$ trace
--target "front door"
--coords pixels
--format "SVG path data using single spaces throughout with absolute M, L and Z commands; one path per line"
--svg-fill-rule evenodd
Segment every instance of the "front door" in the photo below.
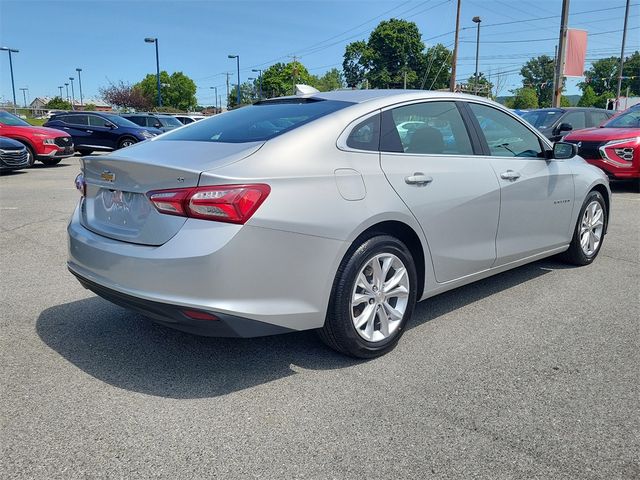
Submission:
M 469 102 L 469 108 L 483 137 L 486 156 L 495 172 L 501 187 L 501 202 L 499 226 L 496 239 L 497 265 L 504 264 L 570 243 L 572 229 L 570 224 L 574 200 L 574 185 L 571 170 L 565 161 L 545 159 L 544 145 L 534 133 L 520 121 L 504 112 L 486 105 Z
M 457 104 L 453 101 L 429 101 L 402 106 L 383 112 L 381 140 L 381 166 L 388 180 L 419 222 L 427 238 L 437 282 L 446 282 L 490 268 L 496 260 L 495 241 L 498 224 L 500 197 L 500 187 L 489 159 L 476 155 Z

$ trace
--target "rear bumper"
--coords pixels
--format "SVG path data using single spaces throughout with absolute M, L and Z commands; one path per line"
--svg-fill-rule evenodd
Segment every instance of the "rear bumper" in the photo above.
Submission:
M 87 229 L 81 224 L 77 208 L 68 227 L 69 245 L 68 268 L 91 290 L 115 303 L 124 304 L 177 328 L 187 329 L 205 322 L 212 324 L 216 321 L 190 320 L 181 311 L 191 309 L 213 313 L 238 336 L 251 336 L 319 328 L 324 324 L 329 297 L 337 266 L 347 246 L 341 241 L 246 225 L 242 226 L 194 219 L 188 219 L 178 233 L 162 246 L 139 245 L 106 238 Z M 207 326 L 208 335 L 224 335 L 228 328 Z M 249 327 L 247 321 L 266 324 L 274 329 L 252 323 Z
M 82 276 L 69 267 L 69 271 L 74 274 L 82 286 L 92 291 L 101 297 L 113 303 L 140 313 L 166 326 L 198 335 L 221 337 L 255 337 L 286 333 L 294 331 L 284 327 L 216 312 L 206 312 L 214 315 L 218 320 L 198 320 L 188 317 L 180 306 L 151 301 L 125 294 L 98 284 Z

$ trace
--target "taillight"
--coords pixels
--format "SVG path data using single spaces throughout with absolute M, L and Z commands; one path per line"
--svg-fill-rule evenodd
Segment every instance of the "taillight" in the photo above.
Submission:
M 83 173 L 80 173 L 76 176 L 75 181 L 75 186 L 76 188 L 83 197 L 86 196 L 86 184 L 85 179 Z
M 242 185 L 223 185 L 151 191 L 147 195 L 150 200 L 159 212 L 165 214 L 240 224 L 244 224 L 255 212 L 270 193 L 270 185 L 262 184 L 244 184 Z
M 602 158 L 622 167 L 630 167 L 640 143 L 640 137 L 609 141 L 599 148 Z

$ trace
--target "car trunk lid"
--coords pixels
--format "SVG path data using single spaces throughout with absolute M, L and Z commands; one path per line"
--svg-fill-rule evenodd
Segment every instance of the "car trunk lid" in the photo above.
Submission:
M 263 143 L 225 143 L 157 140 L 141 143 L 105 156 L 83 157 L 83 172 L 86 184 L 86 193 L 81 212 L 81 222 L 87 229 L 106 237 L 127 242 L 155 246 L 164 244 L 177 233 L 186 221 L 185 217 L 162 214 L 157 211 L 147 197 L 148 191 L 174 188 L 197 187 L 201 171 L 215 169 L 246 157 L 258 150 Z

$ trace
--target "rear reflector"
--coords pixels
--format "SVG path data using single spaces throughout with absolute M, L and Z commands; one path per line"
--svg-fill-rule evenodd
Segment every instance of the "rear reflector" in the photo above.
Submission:
M 148 192 L 147 196 L 160 213 L 210 220 L 240 224 L 244 224 L 255 212 L 270 193 L 270 185 L 262 184 L 244 184 L 242 185 L 223 185 L 153 191 Z
M 182 313 L 186 316 L 191 319 L 200 320 L 219 320 L 219 318 L 212 314 L 205 312 L 194 310 L 183 310 Z

